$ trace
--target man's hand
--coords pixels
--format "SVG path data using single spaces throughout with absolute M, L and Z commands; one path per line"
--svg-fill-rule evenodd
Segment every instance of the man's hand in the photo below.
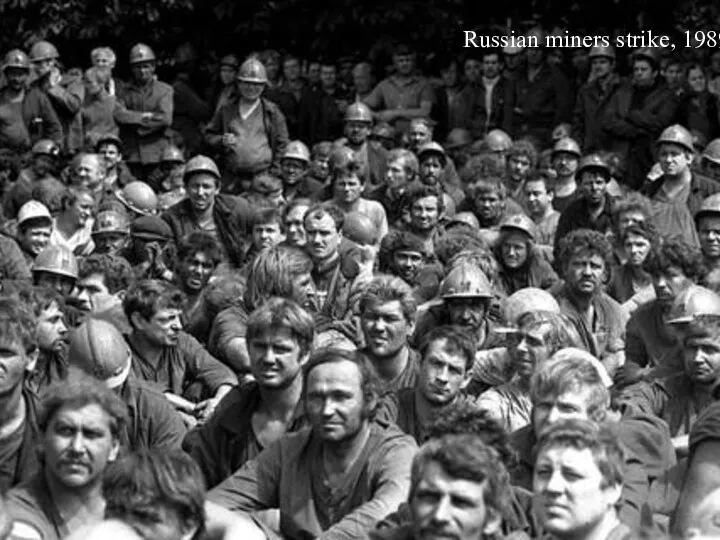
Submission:
M 62 79 L 59 69 L 57 67 L 53 67 L 49 73 L 48 80 L 48 84 L 51 88 L 59 86 Z
M 210 418 L 220 401 L 219 398 L 214 397 L 209 399 L 208 399 L 201 402 L 196 405 L 194 411 L 195 416 L 200 422 L 204 422 Z
M 141 121 L 143 125 L 148 125 L 153 121 L 155 117 L 155 113 L 151 112 L 143 112 L 142 114 Z

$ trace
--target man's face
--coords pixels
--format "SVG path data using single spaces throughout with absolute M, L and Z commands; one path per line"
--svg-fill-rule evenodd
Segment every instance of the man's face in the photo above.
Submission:
M 538 402 L 533 404 L 532 423 L 535 434 L 538 436 L 549 426 L 561 421 L 571 419 L 590 420 L 589 406 L 592 392 L 591 388 L 578 386 L 557 396 L 549 396 L 541 397 Z
M 500 248 L 502 263 L 507 269 L 516 270 L 522 267 L 526 262 L 528 258 L 528 243 L 527 236 L 519 232 L 510 232 L 505 238 L 502 243 Z
M 636 225 L 643 224 L 647 221 L 645 216 L 640 210 L 630 209 L 618 215 L 618 228 L 619 236 L 622 236 L 629 226 Z
M 412 123 L 409 134 L 412 149 L 416 151 L 419 147 L 432 141 L 432 131 L 425 125 L 421 123 Z
M 93 240 L 95 244 L 95 249 L 94 253 L 109 254 L 116 254 L 126 246 L 128 238 L 128 234 L 113 232 L 107 232 L 99 234 L 93 234 Z
M 416 278 L 418 273 L 424 262 L 424 258 L 421 252 L 400 250 L 393 253 L 393 262 L 396 274 L 407 282 L 412 284 Z
M 698 230 L 700 243 L 704 256 L 712 259 L 720 257 L 720 216 L 715 216 L 711 215 L 700 219 Z
M 471 375 L 468 371 L 465 358 L 461 355 L 450 351 L 446 348 L 447 343 L 445 339 L 439 339 L 430 344 L 421 362 L 418 382 L 420 391 L 427 401 L 437 406 L 449 404 L 455 400 L 469 383 Z
M 361 384 L 361 372 L 356 364 L 347 360 L 320 364 L 313 368 L 307 377 L 306 400 L 306 412 L 315 433 L 324 443 L 337 444 L 350 440 L 357 436 L 366 424 L 364 410 L 366 405 Z
M 621 486 L 607 484 L 590 449 L 579 449 L 568 446 L 550 446 L 542 449 L 536 460 L 533 479 L 534 507 L 544 528 L 560 538 L 570 538 L 578 536 L 595 526 L 610 513 L 620 497 Z
M 305 219 L 305 227 L 308 251 L 313 260 L 318 261 L 328 260 L 336 254 L 343 234 L 337 230 L 336 225 L 332 217 L 325 213 L 322 217 L 313 216 Z
M 556 152 L 553 156 L 552 160 L 553 162 L 553 166 L 559 177 L 568 177 L 574 175 L 578 167 L 579 159 L 577 155 L 567 152 Z
M 703 70 L 699 68 L 691 68 L 688 73 L 688 78 L 687 82 L 692 91 L 699 93 L 704 91 L 707 87 L 707 80 L 705 74 Z
M 146 62 L 142 62 L 131 65 L 131 72 L 137 83 L 141 85 L 146 85 L 152 81 L 155 73 L 155 61 L 150 61 Z
M 342 204 L 351 204 L 357 202 L 363 191 L 363 184 L 360 179 L 356 174 L 338 176 L 334 181 L 334 194 L 337 201 Z
M 336 83 L 337 75 L 337 70 L 335 66 L 322 66 L 320 72 L 320 82 L 323 88 L 330 89 L 334 88 Z
M 483 325 L 487 309 L 486 300 L 481 298 L 450 298 L 443 300 L 447 309 L 451 324 L 475 330 L 479 329 Z
M 411 54 L 405 54 L 401 55 L 393 55 L 393 62 L 396 70 L 399 75 L 404 76 L 408 76 L 412 75 L 414 68 L 414 56 Z
M 100 147 L 98 153 L 103 156 L 106 166 L 109 170 L 115 167 L 120 162 L 122 157 L 118 147 L 113 143 L 103 143 Z
M 196 294 L 202 290 L 207 284 L 215 269 L 215 264 L 207 253 L 200 252 L 196 252 L 181 262 L 180 269 L 180 275 L 183 287 L 189 292 Z
M 218 180 L 210 174 L 203 173 L 199 173 L 191 176 L 187 182 L 186 191 L 192 207 L 198 213 L 207 211 L 212 208 L 216 196 L 219 192 Z
M 311 84 L 318 84 L 321 80 L 321 67 L 320 63 L 316 62 L 311 62 L 307 69 L 307 78 Z
M 492 79 L 498 76 L 500 71 L 500 62 L 498 54 L 491 54 L 483 56 L 483 61 L 482 66 L 483 76 L 489 79 Z
M 104 178 L 103 170 L 100 165 L 99 161 L 93 156 L 85 156 L 79 160 L 74 168 L 73 175 L 73 184 L 82 186 L 92 190 L 95 190 L 102 182 Z
M 282 231 L 280 224 L 276 222 L 270 222 L 272 223 L 258 224 L 253 227 L 252 233 L 253 239 L 253 244 L 260 250 L 275 246 L 282 242 L 284 240 L 285 236 Z
M 547 327 L 544 323 L 539 324 L 535 323 L 522 325 L 515 331 L 508 335 L 508 340 L 507 351 L 517 374 L 524 379 L 529 379 L 539 365 L 550 357 L 550 349 L 546 341 Z
M 11 89 L 17 92 L 25 87 L 27 80 L 29 76 L 29 72 L 27 69 L 11 67 L 4 70 L 5 78 L 7 79 L 8 85 Z
M 295 81 L 299 79 L 300 75 L 300 65 L 298 59 L 287 59 L 283 64 L 283 70 L 284 78 L 289 81 Z
M 475 198 L 475 203 L 477 215 L 482 224 L 494 224 L 500 219 L 504 211 L 504 202 L 501 198 L 499 193 L 494 189 L 482 189 L 477 191 Z
M 305 230 L 303 223 L 303 218 L 309 207 L 307 206 L 295 206 L 285 215 L 286 240 L 288 244 L 298 247 L 304 247 L 307 242 Z
M 21 343 L 16 340 L 12 342 L 4 338 L 0 338 L 0 396 L 7 396 L 17 388 L 23 382 L 26 370 L 32 359 Z
M 456 63 L 452 62 L 450 65 L 441 70 L 441 75 L 443 82 L 444 86 L 448 88 L 452 88 L 456 86 L 458 82 L 458 68 Z
M 286 185 L 294 186 L 301 180 L 307 168 L 304 162 L 291 158 L 286 158 L 280 161 L 283 174 L 283 178 Z
M 544 181 L 527 181 L 524 188 L 527 204 L 531 214 L 535 216 L 540 216 L 544 215 L 546 211 L 552 203 L 553 197 L 552 192 L 548 192 Z
M 21 232 L 18 233 L 18 242 L 26 251 L 34 256 L 36 256 L 47 247 L 52 231 L 52 224 L 47 225 L 41 224 L 36 225 L 31 225 L 27 227 Z
M 50 272 L 39 271 L 33 273 L 35 284 L 41 287 L 47 287 L 56 291 L 65 297 L 69 295 L 75 284 L 75 280 L 67 276 Z
M 715 382 L 720 371 L 720 338 L 707 336 L 703 337 L 690 335 L 684 339 L 682 351 L 685 372 L 690 379 L 697 384 L 711 384 Z
M 355 88 L 358 93 L 363 94 L 372 91 L 372 78 L 369 70 L 364 68 L 357 68 L 353 70 L 353 81 Z
M 527 64 L 532 67 L 536 67 L 540 65 L 543 61 L 544 57 L 544 50 L 539 47 L 528 47 L 526 50 L 526 54 Z
M 465 61 L 464 68 L 464 74 L 466 79 L 470 84 L 475 83 L 480 80 L 483 73 L 483 64 L 476 59 L 469 59 Z
M 235 83 L 238 74 L 238 70 L 234 67 L 229 65 L 224 65 L 220 67 L 220 79 L 224 86 L 228 86 Z
M 39 177 L 43 177 L 51 173 L 55 169 L 56 161 L 54 157 L 46 154 L 37 154 L 33 156 L 32 167 L 34 171 Z
M 303 364 L 307 355 L 303 355 L 298 343 L 289 329 L 285 327 L 269 329 L 248 341 L 248 353 L 250 358 L 252 375 L 260 386 L 269 389 L 281 389 L 290 386 L 301 373 Z
M 418 199 L 411 204 L 410 212 L 411 226 L 414 230 L 424 232 L 431 231 L 436 227 L 441 216 L 439 210 L 438 199 L 435 195 Z
M 692 285 L 692 281 L 686 276 L 681 268 L 671 266 L 663 271 L 658 275 L 652 276 L 653 284 L 658 302 L 666 306 L 670 306 L 679 295 Z
M 526 179 L 531 167 L 530 159 L 526 156 L 522 155 L 513 155 L 508 160 L 508 169 L 510 177 L 514 182 L 518 183 Z
M 130 526 L 142 539 L 163 540 L 190 540 L 194 537 L 197 530 L 197 525 L 186 520 L 177 509 L 170 505 L 159 502 L 153 502 L 152 504 L 146 505 L 136 511 L 130 511 L 126 513 L 106 513 L 106 518 L 118 519 Z
M 581 253 L 572 256 L 567 264 L 567 269 L 565 278 L 570 290 L 579 295 L 593 295 L 602 287 L 606 269 L 605 262 L 599 254 Z
M 93 217 L 95 206 L 95 201 L 89 194 L 85 193 L 79 195 L 74 203 L 67 210 L 71 215 L 76 226 L 80 228 L 85 226 L 89 219 Z
M 580 186 L 582 194 L 590 206 L 597 207 L 603 203 L 607 190 L 608 178 L 603 171 L 592 169 L 587 169 L 582 172 L 580 179 Z
M 260 98 L 265 88 L 265 84 L 263 83 L 244 81 L 238 81 L 238 89 L 241 95 L 244 99 L 248 101 L 253 102 Z
M 311 171 L 314 177 L 320 181 L 324 181 L 328 178 L 329 174 L 329 157 L 322 155 L 313 156 L 311 163 Z
M 612 72 L 613 67 L 613 63 L 611 59 L 604 57 L 598 57 L 591 60 L 591 68 L 595 78 L 600 78 L 604 77 L 608 75 Z
M 410 502 L 414 535 L 415 540 L 437 540 L 442 538 L 458 540 L 476 540 L 489 537 L 499 530 L 500 519 L 496 512 L 485 505 L 485 496 L 486 482 L 476 482 L 451 476 L 437 462 L 431 462 L 427 466 L 411 495 Z
M 649 240 L 642 236 L 635 234 L 629 234 L 625 240 L 624 247 L 625 252 L 628 257 L 628 265 L 634 267 L 641 267 L 647 256 L 650 250 L 651 245 Z
M 371 124 L 363 121 L 352 120 L 345 123 L 345 135 L 353 145 L 362 145 L 367 139 L 371 131 Z
M 667 83 L 670 88 L 678 88 L 682 83 L 683 76 L 681 66 L 678 64 L 671 64 L 666 67 L 664 73 L 664 77 Z
M 56 302 L 52 302 L 47 308 L 42 311 L 38 318 L 38 325 L 37 332 L 38 346 L 40 350 L 50 352 L 60 352 L 65 348 L 67 335 L 67 327 L 64 321 L 64 313 L 58 306 Z
M 394 161 L 388 163 L 386 169 L 386 174 L 385 178 L 386 184 L 391 191 L 398 193 L 402 191 L 406 187 L 409 182 L 409 180 L 407 172 L 402 161 Z
M 430 185 L 437 185 L 443 172 L 443 166 L 440 157 L 432 154 L 425 155 L 420 165 L 420 179 L 423 184 Z
M 633 65 L 633 84 L 638 87 L 649 87 L 654 83 L 657 72 L 651 65 L 650 61 L 644 60 L 636 60 Z
M 414 322 L 407 320 L 403 312 L 402 306 L 399 301 L 393 301 L 382 304 L 379 303 L 367 306 L 361 314 L 360 322 L 367 348 L 372 356 L 380 359 L 389 358 L 395 355 L 407 345 L 407 341 L 414 329 Z
M 84 487 L 99 482 L 108 464 L 116 460 L 119 449 L 119 442 L 111 433 L 111 417 L 100 405 L 93 403 L 81 406 L 64 406 L 57 410 L 51 419 L 43 436 L 43 450 L 46 470 L 62 485 L 71 490 Z
M 172 347 L 177 345 L 180 332 L 182 331 L 181 313 L 181 309 L 161 309 L 148 320 L 144 319 L 138 314 L 133 314 L 140 319 L 140 331 L 147 340 L 158 347 Z
M 33 67 L 38 77 L 39 78 L 49 74 L 56 65 L 55 59 L 45 59 L 32 62 Z
M 692 161 L 692 156 L 687 150 L 680 146 L 673 144 L 664 143 L 660 145 L 658 152 L 658 159 L 663 173 L 669 176 L 676 176 L 681 174 L 688 169 Z
M 120 302 L 119 298 L 110 292 L 106 284 L 104 274 L 89 274 L 84 278 L 78 280 L 76 291 L 76 300 L 81 309 L 87 312 L 96 313 L 106 311 Z

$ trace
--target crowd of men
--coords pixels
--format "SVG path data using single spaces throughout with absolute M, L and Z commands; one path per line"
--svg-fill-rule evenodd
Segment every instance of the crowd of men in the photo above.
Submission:
M 437 58 L 423 71 L 412 48 L 399 44 L 387 77 L 376 77 L 371 63 L 328 60 L 308 62 L 272 51 L 223 58 L 213 88 L 195 87 L 192 54 L 176 58 L 173 84 L 159 81 L 154 50 L 141 43 L 129 49 L 130 80 L 115 77 L 116 52 L 104 47 L 92 50 L 86 71 L 62 66 L 58 49 L 46 40 L 5 54 L 0 99 L 0 284 L 0 539 L 239 539 L 406 540 L 708 538 L 720 536 L 720 101 L 720 50 L 635 50 L 626 58 L 610 46 L 561 52 L 544 48 L 544 31 L 532 29 L 540 47 L 474 51 L 466 58 Z

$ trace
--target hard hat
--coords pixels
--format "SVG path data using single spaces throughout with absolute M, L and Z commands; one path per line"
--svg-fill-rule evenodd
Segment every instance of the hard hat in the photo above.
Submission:
M 463 298 L 493 298 L 493 293 L 490 283 L 486 275 L 476 266 L 466 263 L 461 263 L 450 270 L 440 285 L 439 290 L 439 294 L 442 299 Z
M 221 177 L 218 167 L 212 159 L 203 155 L 197 155 L 189 160 L 185 165 L 184 176 L 186 183 L 191 175 L 203 172 L 210 174 L 219 180 Z
M 616 56 L 615 50 L 613 46 L 609 45 L 610 46 L 600 46 L 592 47 L 587 57 L 591 59 L 596 58 L 607 58 L 615 60 Z
M 308 164 L 310 163 L 310 152 L 307 146 L 302 141 L 296 140 L 288 143 L 283 153 L 280 157 L 280 159 L 295 159 Z
M 444 144 L 445 149 L 448 150 L 464 147 L 469 145 L 473 142 L 473 138 L 469 130 L 462 128 L 453 128 L 449 133 Z
M 378 232 L 376 226 L 367 215 L 356 212 L 350 212 L 345 215 L 342 230 L 343 236 L 359 245 L 375 245 L 378 240 Z
M 152 215 L 150 216 L 142 216 L 132 221 L 130 232 L 132 237 L 147 241 L 156 241 L 165 242 L 170 240 L 174 237 L 171 228 L 164 220 L 157 216 Z
M 116 192 L 116 197 L 130 210 L 138 214 L 145 215 L 152 215 L 156 213 L 157 209 L 157 196 L 151 187 L 144 182 L 138 181 L 128 183 L 121 191 Z
M 591 154 L 584 157 L 580 160 L 578 168 L 576 172 L 576 177 L 579 178 L 584 170 L 591 169 L 599 169 L 605 172 L 605 173 L 609 178 L 611 175 L 611 168 L 605 159 L 598 154 Z
M 130 231 L 130 221 L 126 213 L 109 209 L 99 212 L 93 224 L 92 235 L 110 234 L 110 233 L 127 235 Z
M 372 129 L 371 133 L 371 137 L 379 138 L 388 139 L 394 140 L 396 136 L 396 131 L 394 127 L 389 124 L 385 122 L 378 122 Z
M 372 123 L 373 119 L 372 112 L 368 106 L 361 102 L 355 102 L 347 107 L 344 118 L 344 122 L 354 121 Z
M 55 46 L 49 42 L 45 41 L 39 41 L 32 46 L 29 54 L 31 62 L 37 62 L 46 60 L 59 58 L 59 54 Z
M 720 216 L 720 193 L 716 193 L 704 199 L 701 204 L 699 209 L 694 216 L 696 224 L 704 217 L 713 215 L 716 216 Z
M 30 68 L 30 61 L 28 57 L 22 50 L 18 49 L 14 49 L 7 53 L 5 56 L 2 68 L 4 72 L 4 70 L 10 68 L 15 68 L 29 70 Z
M 561 123 L 554 128 L 552 132 L 552 139 L 554 143 L 561 139 L 566 138 L 570 138 L 572 130 L 570 124 L 566 123 Z
M 104 383 L 110 388 L 117 388 L 125 382 L 130 371 L 132 360 L 130 349 L 121 332 L 109 322 L 93 318 L 89 318 L 70 335 L 68 353 L 68 364 L 80 369 Z
M 32 150 L 32 155 L 47 155 L 53 157 L 58 157 L 60 153 L 60 148 L 57 143 L 51 140 L 47 139 L 40 139 L 33 145 Z
M 237 80 L 241 82 L 264 84 L 268 83 L 266 69 L 262 62 L 256 58 L 252 57 L 244 61 L 239 70 Z
M 435 154 L 440 156 L 445 159 L 448 158 L 444 148 L 441 145 L 434 141 L 430 142 L 422 145 L 418 148 L 417 153 L 418 160 L 422 160 L 422 157 L 426 154 Z
M 487 133 L 484 142 L 486 147 L 491 151 L 496 152 L 509 150 L 512 145 L 512 138 L 505 132 L 498 129 L 494 129 Z
M 185 163 L 185 159 L 182 151 L 176 146 L 171 144 L 166 146 L 163 151 L 161 155 L 161 162 L 166 163 Z
M 52 217 L 48 208 L 40 202 L 35 200 L 30 200 L 23 205 L 19 210 L 17 218 L 17 223 L 19 227 L 21 225 L 25 222 L 31 220 L 38 220 L 42 219 L 47 221 L 50 224 L 52 224 Z
M 658 146 L 663 143 L 679 145 L 694 154 L 693 138 L 691 133 L 684 127 L 678 124 L 675 124 L 664 129 L 656 143 Z
M 32 272 L 46 272 L 66 276 L 75 279 L 78 277 L 78 263 L 76 257 L 70 249 L 61 245 L 50 245 L 43 250 L 36 258 L 32 267 Z
M 114 145 L 120 150 L 122 150 L 122 142 L 119 136 L 115 134 L 111 133 L 107 133 L 102 135 L 98 138 L 94 148 L 99 149 L 103 144 L 107 144 L 109 143 Z
M 455 215 L 449 220 L 446 226 L 447 228 L 453 224 L 460 224 L 460 223 L 468 225 L 474 229 L 479 229 L 479 222 L 477 218 L 474 213 L 470 212 L 460 212 Z
M 235 69 L 238 69 L 240 65 L 238 58 L 235 55 L 231 54 L 223 57 L 220 62 L 220 66 L 224 66 L 231 67 Z
M 515 56 L 523 52 L 524 48 L 524 47 L 519 46 L 515 45 L 509 45 L 504 47 L 503 46 L 502 52 L 506 55 L 511 56 Z
M 345 168 L 356 162 L 357 158 L 355 152 L 350 148 L 346 146 L 341 146 L 333 149 L 329 158 L 329 168 L 331 176 L 336 171 Z
M 561 311 L 557 300 L 548 292 L 542 289 L 531 287 L 527 287 L 517 291 L 505 299 L 502 304 L 502 311 L 504 319 L 507 324 L 515 326 L 520 318 L 528 312 L 533 311 L 543 311 L 557 313 Z
M 655 47 L 648 47 L 646 48 L 640 48 L 634 51 L 631 56 L 633 61 L 637 59 L 644 59 L 650 61 L 655 67 L 659 66 L 659 56 L 657 51 Z
M 531 240 L 535 240 L 536 230 L 535 223 L 527 216 L 523 214 L 516 214 L 503 219 L 499 228 L 500 232 L 507 231 L 519 231 L 529 236 Z
M 578 144 L 573 138 L 566 137 L 557 141 L 554 146 L 552 152 L 552 158 L 556 153 L 563 152 L 573 154 L 579 158 L 581 156 L 581 152 L 580 148 Z
M 720 166 L 720 137 L 709 142 L 705 149 L 702 157 Z
M 720 318 L 720 296 L 716 293 L 707 288 L 695 285 L 692 285 L 675 299 L 668 315 L 668 324 L 684 324 L 691 323 L 704 317 L 715 317 Z
M 131 65 L 139 63 L 147 62 L 151 62 L 156 60 L 155 54 L 151 48 L 145 44 L 139 43 L 132 47 L 129 56 L 129 62 Z

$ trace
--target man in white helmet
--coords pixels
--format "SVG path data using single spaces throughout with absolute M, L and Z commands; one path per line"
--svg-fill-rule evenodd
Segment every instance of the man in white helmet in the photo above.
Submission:
M 346 146 L 353 150 L 361 167 L 360 173 L 364 176 L 368 185 L 374 187 L 384 183 L 387 157 L 387 153 L 384 148 L 369 144 L 369 137 L 373 123 L 373 115 L 368 106 L 360 102 L 349 105 L 344 114 L 344 137 L 337 142 L 340 144 Z

